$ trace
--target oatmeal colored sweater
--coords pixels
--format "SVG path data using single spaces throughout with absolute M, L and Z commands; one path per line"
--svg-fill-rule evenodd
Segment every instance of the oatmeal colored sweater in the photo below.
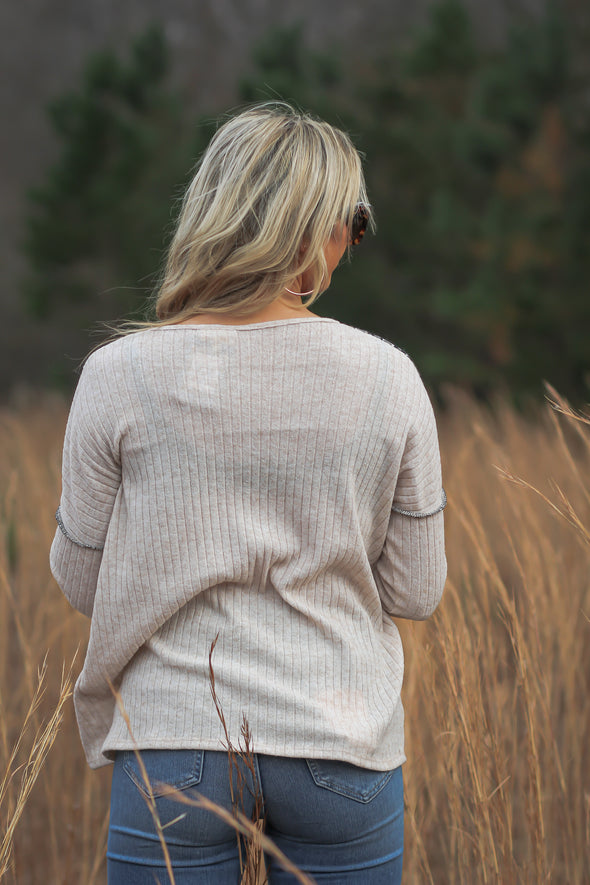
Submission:
M 446 574 L 442 509 L 444 505 L 436 427 L 428 396 L 411 360 L 389 342 L 331 319 L 311 317 L 235 326 L 217 325 L 172 326 L 135 333 L 100 348 L 86 362 L 73 400 L 64 442 L 62 495 L 51 556 L 52 572 L 73 606 L 92 618 L 89 643 L 74 699 L 82 741 L 91 767 L 107 764 L 116 750 L 134 747 L 223 749 L 223 730 L 211 697 L 208 653 L 217 636 L 212 659 L 217 694 L 233 743 L 238 744 L 243 714 L 248 719 L 255 753 L 336 759 L 381 771 L 405 761 L 402 702 L 403 652 L 394 617 L 425 619 L 440 601 Z M 116 686 L 128 715 L 133 739 L 109 686 Z

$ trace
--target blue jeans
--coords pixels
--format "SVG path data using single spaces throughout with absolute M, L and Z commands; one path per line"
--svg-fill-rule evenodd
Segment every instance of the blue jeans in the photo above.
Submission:
M 367 885 L 400 885 L 403 847 L 403 784 L 401 767 L 389 772 L 372 771 L 341 762 L 256 755 L 254 775 L 239 761 L 245 784 L 242 796 L 242 810 L 250 818 L 257 793 L 262 796 L 266 835 L 302 870 L 319 883 L 355 883 Z M 165 797 L 157 784 L 170 784 L 190 796 L 193 790 L 230 810 L 232 806 L 227 753 L 201 750 L 144 750 L 140 752 L 153 790 L 177 885 L 237 885 L 240 881 L 239 843 L 234 830 L 212 812 Z M 163 854 L 143 790 L 145 786 L 134 752 L 118 752 L 113 773 L 108 851 L 108 885 L 170 885 L 166 870 Z M 291 885 L 297 880 L 268 855 L 266 861 L 271 885 Z

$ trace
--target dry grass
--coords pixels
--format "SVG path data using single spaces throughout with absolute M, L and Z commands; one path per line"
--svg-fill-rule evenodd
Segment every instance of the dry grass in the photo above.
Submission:
M 405 699 L 407 726 L 405 877 L 407 883 L 565 883 L 577 885 L 590 881 L 590 547 L 590 427 L 576 417 L 549 408 L 527 420 L 501 403 L 489 411 L 454 393 L 440 422 L 445 479 L 449 500 L 446 523 L 449 576 L 444 602 L 429 623 L 402 623 L 406 653 Z M 71 611 L 49 575 L 47 555 L 54 529 L 53 513 L 58 499 L 60 453 L 66 410 L 62 401 L 46 401 L 0 414 L 0 845 L 11 863 L 2 880 L 7 883 L 104 883 L 109 769 L 91 772 L 84 762 L 71 706 L 67 670 L 87 635 L 87 620 Z M 45 692 L 38 692 L 40 671 Z

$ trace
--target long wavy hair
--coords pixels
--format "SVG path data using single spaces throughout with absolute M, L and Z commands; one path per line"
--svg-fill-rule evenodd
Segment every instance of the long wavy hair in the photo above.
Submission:
M 197 165 L 194 175 L 185 193 L 154 306 L 157 319 L 151 325 L 178 322 L 201 313 L 232 314 L 246 317 L 271 303 L 299 275 L 306 272 L 314 290 L 304 303 L 307 307 L 319 297 L 327 271 L 323 248 L 340 223 L 350 226 L 357 203 L 368 203 L 360 156 L 347 133 L 283 103 L 257 105 L 227 120 L 217 131 Z

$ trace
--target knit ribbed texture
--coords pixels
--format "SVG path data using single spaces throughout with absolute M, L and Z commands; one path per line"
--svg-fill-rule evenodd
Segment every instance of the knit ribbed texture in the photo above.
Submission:
M 115 750 L 133 747 L 127 726 L 115 704 L 109 683 L 118 686 L 138 747 L 223 749 L 223 730 L 211 698 L 208 661 L 211 644 L 218 637 L 213 659 L 216 687 L 232 740 L 237 745 L 243 714 L 248 718 L 255 752 L 298 757 L 338 759 L 382 771 L 404 762 L 402 703 L 403 654 L 398 630 L 390 616 L 418 619 L 428 618 L 440 600 L 446 574 L 442 513 L 413 519 L 391 508 L 426 514 L 441 507 L 442 491 L 437 435 L 432 409 L 419 375 L 408 357 L 387 341 L 333 320 L 313 317 L 237 326 L 215 325 L 172 326 L 135 333 L 101 348 L 87 360 L 73 401 L 64 444 L 61 520 L 51 551 L 52 571 L 72 605 L 92 618 L 87 657 L 74 694 L 83 745 L 92 768 L 107 763 Z

